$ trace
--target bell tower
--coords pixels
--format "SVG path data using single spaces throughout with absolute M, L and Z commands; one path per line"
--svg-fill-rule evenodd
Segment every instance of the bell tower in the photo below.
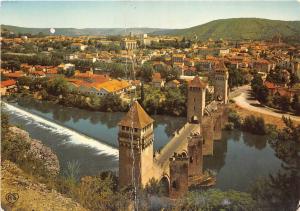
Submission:
M 121 187 L 127 186 L 131 185 L 137 187 L 145 186 L 152 177 L 153 171 L 153 142 L 154 138 L 153 131 L 153 124 L 154 120 L 147 114 L 136 100 L 132 105 L 129 111 L 122 120 L 118 123 L 119 129 L 118 137 L 119 147 L 119 183 Z
M 220 101 L 227 105 L 228 101 L 228 81 L 229 75 L 228 71 L 223 62 L 221 62 L 216 65 L 215 64 L 214 75 L 214 98 L 216 101 Z
M 205 94 L 207 86 L 207 84 L 202 81 L 199 77 L 200 76 L 195 76 L 193 80 L 189 83 L 188 88 L 187 107 L 187 121 L 190 122 L 196 122 L 194 123 L 201 122 L 201 121 L 204 114 L 205 104 Z

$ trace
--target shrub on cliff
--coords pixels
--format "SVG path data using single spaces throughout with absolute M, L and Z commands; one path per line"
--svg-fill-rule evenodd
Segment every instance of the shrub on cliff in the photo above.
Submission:
M 23 134 L 17 133 L 13 133 L 10 128 L 9 122 L 8 121 L 8 117 L 6 113 L 2 111 L 1 116 L 1 160 L 9 160 L 17 164 L 24 170 L 28 173 L 36 175 L 45 177 L 49 177 L 51 174 L 46 168 L 43 161 L 39 159 L 30 151 L 31 147 L 30 143 L 24 140 L 26 138 Z

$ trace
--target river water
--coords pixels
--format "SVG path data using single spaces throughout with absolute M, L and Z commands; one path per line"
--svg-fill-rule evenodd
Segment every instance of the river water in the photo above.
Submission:
M 66 167 L 68 162 L 79 162 L 79 175 L 94 175 L 102 171 L 109 170 L 118 170 L 118 161 L 117 124 L 124 115 L 122 112 L 110 113 L 88 111 L 75 108 L 70 108 L 45 102 L 38 102 L 27 100 L 22 100 L 17 103 L 11 104 L 7 104 L 4 108 L 9 114 L 11 123 L 18 125 L 30 133 L 31 137 L 41 140 L 45 145 L 50 147 L 57 155 L 63 171 Z M 276 158 L 273 151 L 267 143 L 266 137 L 253 135 L 238 131 L 224 131 L 222 135 L 222 140 L 214 141 L 214 155 L 205 157 L 204 160 L 204 169 L 209 169 L 217 173 L 217 187 L 224 190 L 233 189 L 243 191 L 247 191 L 252 183 L 259 177 L 268 176 L 269 174 L 277 172 L 280 168 L 280 160 Z M 165 116 L 153 116 L 155 121 L 154 130 L 155 139 L 153 147 L 157 150 L 165 145 L 171 137 L 173 132 L 181 127 L 185 122 L 185 118 Z

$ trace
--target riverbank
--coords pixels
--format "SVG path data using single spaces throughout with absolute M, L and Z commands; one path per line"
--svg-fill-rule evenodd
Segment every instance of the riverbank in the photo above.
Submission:
M 269 115 L 264 113 L 256 112 L 258 111 L 249 110 L 236 104 L 232 103 L 230 105 L 229 103 L 229 108 L 235 111 L 239 114 L 240 117 L 244 118 L 252 115 L 256 117 L 262 117 L 264 120 L 266 124 L 274 125 L 278 127 L 277 128 L 281 129 L 285 127 L 284 120 L 283 122 L 282 116 L 277 116 Z M 292 118 L 292 122 L 294 122 L 294 124 L 300 124 L 300 122 L 293 119 Z

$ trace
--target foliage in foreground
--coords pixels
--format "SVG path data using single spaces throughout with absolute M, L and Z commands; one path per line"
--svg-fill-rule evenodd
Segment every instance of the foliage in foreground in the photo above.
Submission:
M 239 211 L 246 210 L 254 210 L 255 206 L 255 202 L 252 198 L 250 194 L 236 191 L 232 190 L 227 191 L 223 191 L 216 189 L 211 189 L 206 191 L 200 192 L 188 192 L 187 196 L 177 202 L 176 205 L 177 209 L 184 210 L 241 210 Z
M 283 119 L 286 126 L 281 130 L 272 133 L 269 139 L 269 143 L 274 150 L 276 155 L 282 162 L 282 170 L 273 175 L 268 178 L 263 179 L 259 180 L 253 188 L 252 193 L 253 197 L 257 202 L 261 208 L 272 210 L 296 210 L 297 204 L 299 203 L 300 195 L 300 125 L 294 125 L 290 119 L 284 118 Z

